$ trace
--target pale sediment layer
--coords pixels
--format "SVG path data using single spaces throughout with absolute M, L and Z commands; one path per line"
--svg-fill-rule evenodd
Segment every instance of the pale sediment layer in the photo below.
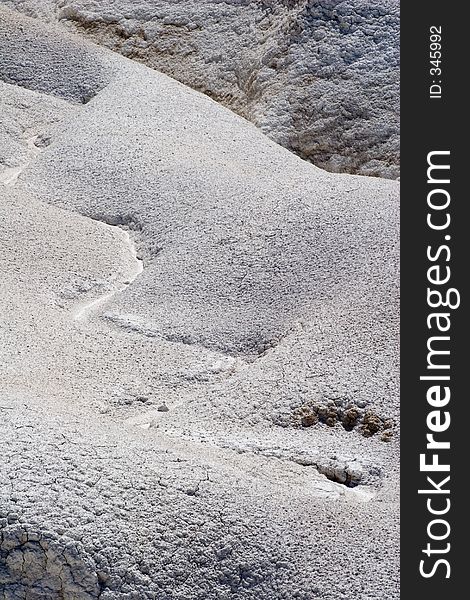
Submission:
M 28 18 L 0 9 L 1 137 L 0 236 L 1 438 L 4 443 L 0 473 L 0 589 L 4 598 L 131 599 L 383 599 L 398 598 L 398 505 L 397 274 L 398 186 L 394 181 L 325 173 L 278 146 L 249 123 L 204 96 L 156 72 Z
M 215 99 L 253 122 L 275 141 L 329 171 L 397 178 L 399 170 L 399 0 L 260 0 L 187 0 L 183 2 L 171 0 L 115 0 L 111 3 L 98 0 L 2 0 L 5 4 L 44 20 L 55 21 L 113 50 L 165 73 Z

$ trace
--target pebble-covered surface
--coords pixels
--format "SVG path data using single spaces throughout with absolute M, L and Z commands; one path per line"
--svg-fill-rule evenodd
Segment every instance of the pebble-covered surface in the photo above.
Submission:
M 333 172 L 355 173 L 396 179 L 399 173 L 399 0 L 137 0 L 136 0 L 0 0 L 5 4 L 42 19 L 56 21 L 130 58 L 143 62 L 210 96 L 254 123 L 272 139 L 321 167 Z
M 398 597 L 398 322 L 397 277 L 398 183 L 384 179 L 331 174 L 314 167 L 265 137 L 255 126 L 208 98 L 157 72 L 46 24 L 0 8 L 0 597 L 7 599 L 293 600 L 389 600 Z

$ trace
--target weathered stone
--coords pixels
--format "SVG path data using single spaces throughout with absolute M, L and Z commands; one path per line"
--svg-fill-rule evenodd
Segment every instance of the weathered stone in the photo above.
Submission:
M 117 0 L 110 4 L 97 0 L 20 0 L 7 0 L 7 4 L 43 18 L 57 19 L 109 48 L 164 72 L 192 87 L 203 92 L 252 121 L 274 140 L 327 170 L 397 178 L 399 171 L 399 0 L 281 0 L 229 0 L 196 0 L 185 2 L 170 0 Z

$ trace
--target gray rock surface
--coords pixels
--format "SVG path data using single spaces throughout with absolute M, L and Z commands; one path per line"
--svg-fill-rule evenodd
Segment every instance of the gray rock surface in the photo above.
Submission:
M 4 142 L 0 166 L 0 440 L 0 589 L 4 599 L 226 599 L 398 599 L 398 183 L 389 180 L 325 173 L 267 139 L 256 127 L 208 98 L 161 74 L 48 25 L 0 8 L 0 134 Z
M 97 0 L 1 0 L 6 4 L 43 19 L 56 20 L 129 57 L 145 63 L 210 96 L 253 122 L 274 140 L 321 167 L 334 172 L 345 172 L 396 178 L 399 173 L 399 5 L 397 0 L 227 0 L 176 1 L 172 0 L 117 0 L 110 3 Z

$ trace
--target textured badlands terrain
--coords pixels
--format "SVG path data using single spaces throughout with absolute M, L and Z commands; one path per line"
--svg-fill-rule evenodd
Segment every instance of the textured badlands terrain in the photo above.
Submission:
M 38 21 L 0 7 L 0 441 L 0 590 L 2 599 L 114 599 L 387 600 L 398 597 L 397 208 L 398 183 L 389 180 L 326 173 L 267 139 L 256 127 L 208 98 L 153 70 Z
M 355 173 L 392 178 L 399 176 L 399 0 L 112 0 L 1 0 L 5 4 L 46 20 L 57 21 L 128 57 L 141 61 L 212 97 L 253 122 L 274 140 L 329 171 Z

